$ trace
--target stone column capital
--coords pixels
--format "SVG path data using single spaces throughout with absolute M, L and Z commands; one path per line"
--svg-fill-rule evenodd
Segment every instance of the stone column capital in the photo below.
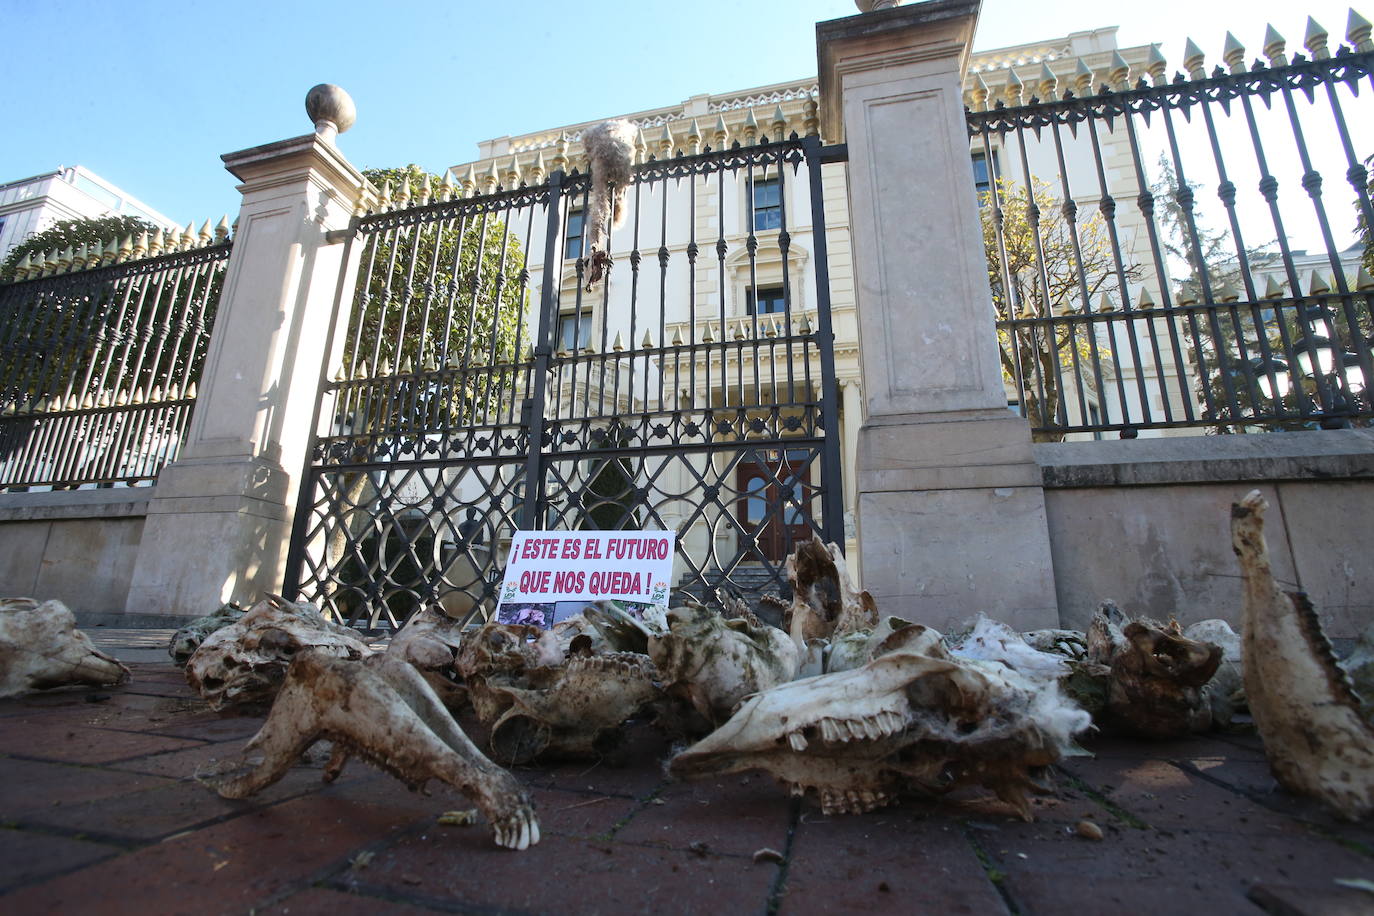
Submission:
M 880 72 L 904 65 L 947 56 L 957 57 L 956 71 L 963 77 L 982 0 L 929 0 L 922 3 L 874 10 L 854 16 L 818 23 L 816 28 L 822 136 L 832 143 L 845 142 L 846 134 L 843 112 L 843 90 L 846 76 L 869 72 Z

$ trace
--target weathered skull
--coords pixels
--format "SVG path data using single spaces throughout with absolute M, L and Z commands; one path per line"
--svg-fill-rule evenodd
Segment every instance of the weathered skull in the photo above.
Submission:
M 294 604 L 278 596 L 270 596 L 250 609 L 239 621 L 209 635 L 188 661 L 185 670 L 188 683 L 217 711 L 232 707 L 250 709 L 270 704 L 281 685 L 293 657 L 304 648 L 316 648 L 340 658 L 358 659 L 373 653 L 356 631 L 326 621 L 314 606 L 304 602 Z
M 793 593 L 793 601 L 784 616 L 784 621 L 796 645 L 803 648 L 811 638 L 829 639 L 841 637 L 854 632 L 873 629 L 878 623 L 876 604 L 868 592 L 854 589 L 842 554 L 836 544 L 826 545 L 818 537 L 798 545 L 784 563 Z
M 103 686 L 123 683 L 129 678 L 130 670 L 114 658 L 96 649 L 87 635 L 76 628 L 74 614 L 59 601 L 38 602 L 29 598 L 0 599 L 0 697 L 14 696 L 28 691 L 73 685 Z
M 951 647 L 951 653 L 959 657 L 997 662 L 1033 680 L 1042 681 L 1056 681 L 1068 675 L 1070 668 L 1068 661 L 1061 655 L 1032 648 L 1021 635 L 1005 624 L 980 615 L 971 631 L 964 636 L 957 645 Z
M 462 624 L 438 608 L 426 608 L 414 614 L 407 623 L 392 639 L 387 649 L 388 654 L 397 655 L 418 669 L 445 705 L 455 709 L 460 707 L 468 694 L 454 681 L 457 676 L 456 661 L 461 644 Z
M 493 726 L 489 743 L 496 759 L 509 764 L 523 763 L 538 757 L 581 757 L 602 755 L 618 745 L 622 736 L 620 725 L 662 694 L 654 664 L 645 656 L 628 652 L 605 655 L 572 656 L 558 673 L 557 679 L 544 690 L 492 684 L 489 688 L 507 702 L 506 710 Z
M 541 632 L 537 628 L 489 622 L 473 632 L 465 635 L 457 659 L 457 666 L 479 720 L 485 724 L 491 724 L 504 713 L 511 703 L 509 696 L 497 691 L 497 687 L 530 687 L 529 672 L 553 670 L 542 665 L 548 648 L 529 642 L 529 638 Z
M 473 800 L 490 821 L 497 844 L 520 850 L 539 842 L 539 828 L 531 802 L 518 781 L 487 759 L 470 741 L 415 668 L 398 657 L 383 653 L 357 661 L 339 658 L 328 649 L 306 648 L 296 654 L 264 725 L 244 749 L 261 753 L 264 760 L 250 771 L 224 781 L 217 791 L 226 798 L 244 798 L 281 779 L 317 739 L 333 741 L 333 755 L 325 769 L 325 781 L 336 779 L 350 755 L 360 756 L 420 791 L 431 778 L 446 782 Z
M 697 605 L 674 608 L 668 614 L 668 633 L 648 638 L 648 653 L 662 676 L 665 690 L 671 695 L 686 699 L 710 723 L 720 723 L 729 717 L 743 697 L 791 680 L 796 676 L 799 661 L 797 647 L 784 631 L 759 622 L 752 614 L 728 620 L 711 609 Z
M 826 813 L 863 812 L 890 803 L 904 790 L 938 794 L 964 784 L 983 784 L 1030 819 L 1026 790 L 1032 786 L 1031 771 L 1055 762 L 1072 744 L 1072 735 L 1090 726 L 1089 716 L 1063 700 L 1056 684 L 1037 685 L 1011 671 L 952 658 L 942 647 L 937 632 L 914 624 L 886 638 L 872 661 L 860 668 L 791 682 L 748 698 L 727 724 L 670 761 L 671 772 L 685 777 L 760 768 L 770 772 L 798 795 L 815 792 Z
M 1223 727 L 1229 724 L 1237 711 L 1244 709 L 1246 704 L 1244 690 L 1240 636 L 1224 621 L 1219 619 L 1210 619 L 1190 625 L 1182 632 L 1185 638 L 1198 642 L 1218 646 L 1222 652 L 1221 662 L 1211 680 L 1202 687 L 1202 693 L 1211 710 L 1214 725 Z
M 194 620 L 178 629 L 169 642 L 168 651 L 175 664 L 184 667 L 189 659 L 209 635 L 240 620 L 246 612 L 239 604 L 230 601 L 211 614 Z

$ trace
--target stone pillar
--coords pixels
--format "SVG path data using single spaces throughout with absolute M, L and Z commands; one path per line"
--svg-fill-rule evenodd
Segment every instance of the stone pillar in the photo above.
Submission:
M 334 135 L 352 124 L 352 102 L 336 87 L 316 87 L 306 101 L 317 132 L 223 156 L 227 169 L 241 181 L 242 206 L 193 417 L 181 457 L 163 470 L 151 498 L 126 609 L 130 613 L 201 616 L 230 600 L 250 602 L 282 589 L 287 546 L 320 383 L 327 360 L 338 356 L 326 352 L 340 287 L 351 290 L 357 265 L 342 264 L 346 245 L 328 240 L 329 231 L 345 229 L 368 184 L 334 145 Z
M 934 0 L 817 24 L 823 137 L 848 143 L 850 200 L 864 412 L 857 457 L 858 520 L 863 582 L 883 610 L 943 629 L 983 612 L 1023 629 L 1058 625 L 1043 489 L 1026 421 L 1008 412 L 999 363 L 993 311 L 972 176 L 961 86 L 979 8 L 979 0 Z

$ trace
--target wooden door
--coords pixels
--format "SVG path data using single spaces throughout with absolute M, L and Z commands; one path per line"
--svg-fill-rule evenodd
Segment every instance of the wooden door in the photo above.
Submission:
M 745 538 L 752 538 L 763 558 L 772 562 L 783 561 L 798 542 L 810 538 L 810 469 L 807 460 L 811 453 L 803 449 L 771 449 L 755 451 L 755 460 L 741 463 L 737 470 L 737 481 L 741 497 L 738 503 L 737 518 Z

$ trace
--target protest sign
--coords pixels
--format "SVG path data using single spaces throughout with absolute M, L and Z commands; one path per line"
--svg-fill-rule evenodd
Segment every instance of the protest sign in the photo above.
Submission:
M 675 531 L 604 531 L 598 532 L 518 531 L 513 535 L 496 616 L 501 623 L 537 625 L 543 628 L 579 612 L 587 602 L 613 600 L 635 616 L 641 616 L 645 609 L 655 605 L 667 609 L 675 549 Z

